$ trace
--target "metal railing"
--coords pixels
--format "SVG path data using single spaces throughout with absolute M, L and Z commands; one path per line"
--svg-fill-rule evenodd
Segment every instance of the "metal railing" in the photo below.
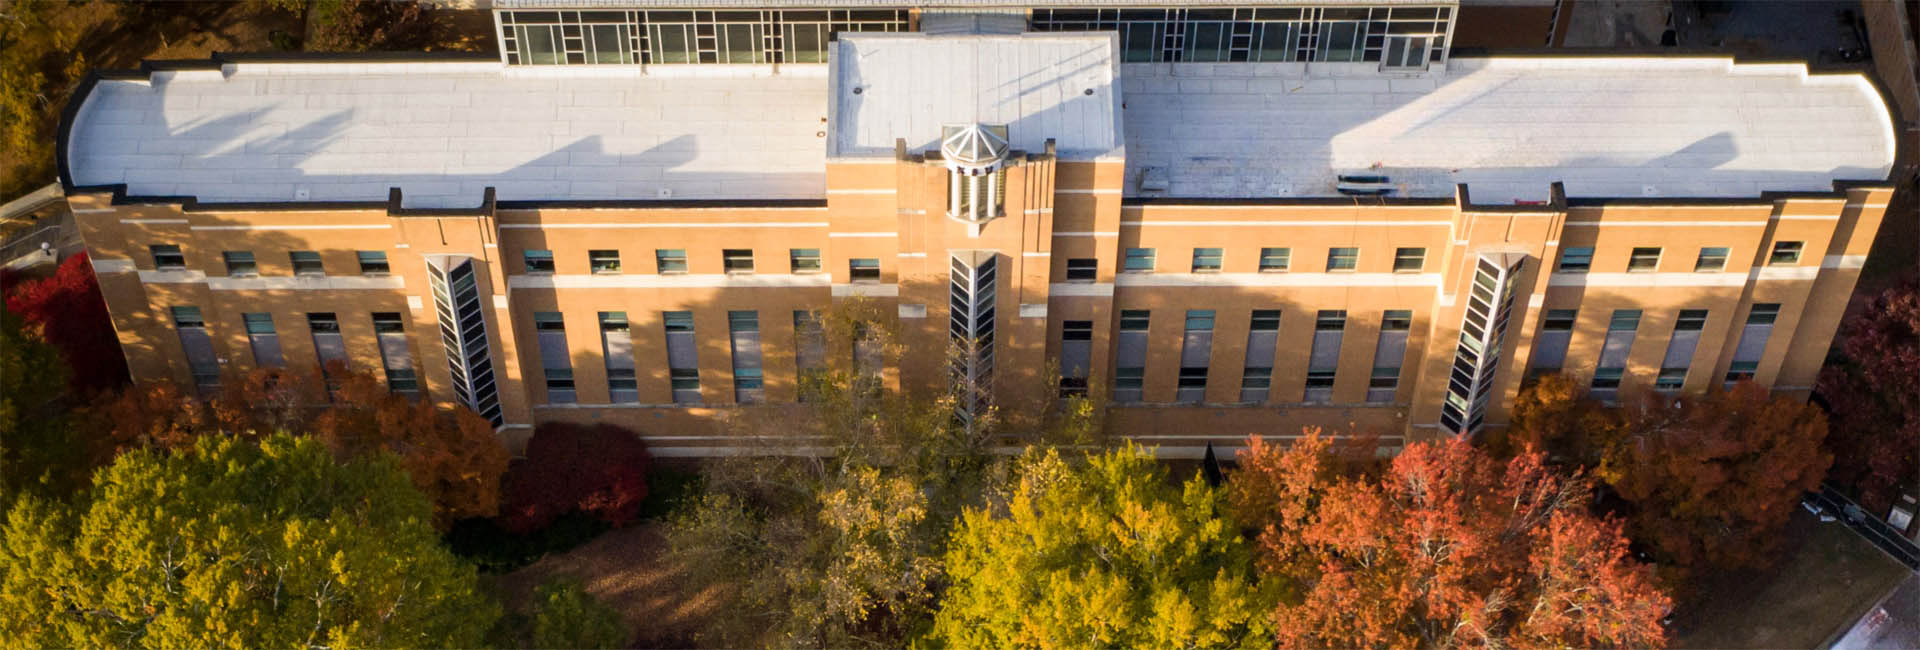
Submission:
M 1824 483 L 1818 491 L 1810 492 L 1803 497 L 1803 502 L 1818 510 L 1818 514 L 1831 515 L 1844 523 L 1862 537 L 1913 570 L 1920 571 L 1920 545 L 1902 535 L 1900 531 L 1856 503 L 1830 485 Z

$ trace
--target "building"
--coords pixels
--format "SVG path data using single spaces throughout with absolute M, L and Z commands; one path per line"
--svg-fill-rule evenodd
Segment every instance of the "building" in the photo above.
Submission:
M 475 407 L 515 440 L 543 420 L 605 421 L 635 428 L 664 454 L 730 453 L 768 443 L 727 438 L 718 420 L 742 404 L 790 402 L 805 368 L 854 364 L 856 351 L 823 349 L 808 313 L 859 296 L 895 315 L 905 351 L 873 363 L 886 382 L 911 390 L 960 389 L 970 405 L 1029 410 L 1058 392 L 1107 397 L 1109 432 L 1176 453 L 1314 426 L 1382 433 L 1392 442 L 1501 425 L 1527 373 L 1567 371 L 1603 395 L 1634 388 L 1697 392 L 1743 377 L 1801 397 L 1809 392 L 1889 198 L 1894 139 L 1886 104 L 1867 76 L 1713 58 L 1448 55 L 1454 5 L 1398 2 L 1193 8 L 950 6 L 712 9 L 667 0 L 648 10 L 581 8 L 576 0 L 498 2 L 499 59 L 218 57 L 94 75 L 68 106 L 57 151 L 66 188 L 136 377 L 212 384 L 234 369 L 335 359 L 385 372 L 394 388 Z

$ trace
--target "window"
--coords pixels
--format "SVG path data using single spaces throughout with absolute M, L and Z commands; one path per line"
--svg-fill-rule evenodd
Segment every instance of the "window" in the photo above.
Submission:
M 1730 254 L 1730 248 L 1724 247 L 1701 247 L 1694 271 L 1699 272 L 1716 272 L 1721 271 L 1725 268 L 1727 260 Z
M 688 269 L 686 254 L 684 249 L 656 249 L 656 257 L 658 272 L 662 274 L 673 274 L 686 273 Z
M 1746 324 L 1753 325 L 1761 324 L 1770 325 L 1776 321 L 1780 306 L 1776 303 L 1759 303 L 1753 305 Z
M 682 11 L 665 10 L 587 11 L 516 10 L 499 12 L 501 49 L 510 65 L 579 65 L 693 63 L 826 63 L 828 47 L 838 33 L 868 31 L 907 31 L 908 11 L 893 9 L 856 9 L 852 10 Z
M 1286 8 L 1263 7 L 1174 9 L 1065 7 L 1032 9 L 1029 29 L 1039 32 L 1106 31 L 1118 32 L 1122 62 L 1353 61 L 1376 62 L 1385 69 L 1421 69 L 1429 61 L 1445 61 L 1452 7 L 1370 7 Z
M 1654 389 L 1660 391 L 1677 391 L 1683 387 L 1687 372 L 1686 368 L 1663 368 L 1657 374 Z
M 1562 250 L 1560 261 L 1557 267 L 1557 272 L 1574 273 L 1585 273 L 1589 271 L 1594 251 L 1593 247 L 1569 247 Z
M 222 253 L 228 276 L 257 276 L 257 265 L 253 253 L 249 251 L 228 251 Z
M 689 311 L 663 311 L 663 321 L 668 347 L 668 359 L 673 402 L 681 404 L 698 403 L 701 399 L 693 316 Z
M 1683 386 L 1708 315 L 1708 310 L 1681 310 L 1677 317 L 1675 327 L 1655 381 L 1655 389 L 1665 391 L 1678 390 Z
M 214 353 L 210 336 L 199 308 L 190 306 L 174 306 L 169 310 L 175 325 L 180 342 L 196 387 L 202 391 L 213 389 L 219 384 L 219 362 Z
M 1636 331 L 1641 314 L 1641 310 L 1615 310 L 1611 317 L 1609 325 L 1609 331 Z
M 1773 326 L 1777 318 L 1780 305 L 1776 303 L 1757 303 L 1751 307 L 1734 354 L 1729 370 L 1723 381 L 1730 387 L 1735 382 L 1754 379 L 1758 366 L 1767 346 Z
M 1572 331 L 1577 315 L 1577 309 L 1556 309 L 1547 311 L 1542 328 L 1548 331 Z
M 1176 399 L 1179 403 L 1196 404 L 1204 402 L 1209 368 L 1211 364 L 1211 348 L 1215 314 L 1214 310 L 1188 310 L 1186 314 L 1184 335 L 1177 386 Z
M 563 315 L 558 312 L 535 312 L 533 316 L 536 332 L 558 331 L 564 331 L 564 326 Z
M 1311 344 L 1308 371 L 1304 401 L 1311 403 L 1330 403 L 1332 396 L 1332 389 L 1335 384 L 1347 312 L 1343 310 L 1321 310 L 1316 314 L 1315 329 Z
M 343 364 L 348 360 L 338 320 L 335 313 L 307 313 L 311 338 L 316 352 L 317 359 L 323 368 L 323 376 L 328 375 L 324 371 L 325 366 L 336 363 Z M 332 387 L 332 379 L 327 377 L 328 386 Z
M 594 274 L 618 274 L 622 271 L 619 250 L 589 250 L 589 262 L 590 272 Z
M 1290 269 L 1290 248 L 1283 247 L 1277 248 L 1268 247 L 1261 249 L 1259 264 L 1259 272 L 1284 272 Z
M 558 312 L 534 312 L 533 317 L 546 385 L 548 403 L 559 404 L 573 403 L 577 401 L 573 376 L 570 347 L 566 336 L 563 315 Z
M 526 273 L 533 274 L 551 274 L 555 272 L 553 253 L 549 250 L 528 249 L 523 251 L 524 268 Z
M 815 312 L 804 310 L 794 310 L 793 317 L 795 340 L 795 360 L 800 381 L 799 401 L 810 401 L 820 388 L 818 382 L 825 372 L 826 346 L 823 326 Z
M 632 348 L 630 326 L 626 312 L 622 311 L 598 312 L 609 393 L 610 403 L 638 403 L 637 379 Z
M 1704 327 L 1708 314 L 1708 310 L 1681 310 L 1676 323 L 1676 331 L 1701 331 Z
M 1571 335 L 1577 316 L 1577 310 L 1569 309 L 1555 309 L 1546 311 L 1540 331 L 1536 336 L 1530 366 L 1534 375 L 1555 374 L 1561 372 Z
M 1253 310 L 1250 315 L 1249 333 L 1244 364 L 1240 403 L 1258 403 L 1266 401 L 1269 395 L 1271 372 L 1276 350 L 1281 310 Z
M 730 343 L 733 365 L 735 399 L 736 403 L 756 403 L 764 401 L 762 360 L 757 311 L 728 311 Z
M 823 270 L 820 249 L 797 249 L 790 249 L 790 272 L 795 274 L 806 273 L 817 273 Z
M 425 261 L 444 353 L 448 366 L 451 392 L 455 402 L 472 409 L 497 427 L 505 422 L 493 369 L 485 312 L 488 307 L 482 305 L 483 299 L 478 289 L 476 264 L 472 258 L 454 255 L 426 257 Z
M 1591 385 L 1593 397 L 1610 402 L 1616 397 L 1630 351 L 1635 339 L 1641 316 L 1641 310 L 1615 310 L 1611 315 L 1608 329 Z
M 156 270 L 164 271 L 185 269 L 186 265 L 183 253 L 180 247 L 176 245 L 151 245 L 150 250 Z
M 1783 241 L 1775 243 L 1770 255 L 1768 263 L 1771 266 L 1788 266 L 1798 264 L 1801 256 L 1804 243 L 1799 241 Z
M 1342 310 L 1322 310 L 1317 313 L 1315 331 L 1344 330 L 1346 312 Z
M 1192 272 L 1198 273 L 1217 272 L 1221 270 L 1222 262 L 1222 248 L 1194 248 L 1193 253 Z
M 1151 248 L 1127 248 L 1125 254 L 1123 272 L 1150 273 L 1155 270 L 1155 251 Z
M 1370 377 L 1366 401 L 1375 403 L 1392 402 L 1396 393 L 1405 354 L 1407 337 L 1410 330 L 1412 310 L 1386 310 L 1383 315 L 1379 340 L 1376 345 L 1373 370 Z
M 284 367 L 284 360 L 273 321 L 270 313 L 243 313 L 243 322 L 257 367 Z
M 1417 272 L 1423 270 L 1426 248 L 1396 248 L 1396 255 L 1393 268 L 1395 272 Z
M 1637 247 L 1632 249 L 1627 269 L 1628 272 L 1652 272 L 1657 270 L 1658 265 L 1661 254 L 1661 247 Z
M 382 365 L 391 393 L 417 393 L 419 389 L 417 376 L 413 366 L 401 314 L 397 312 L 376 312 L 371 314 L 373 325 L 382 359 Z
M 879 260 L 875 258 L 855 258 L 849 260 L 849 277 L 852 282 L 870 284 L 879 282 L 881 278 Z
M 1149 328 L 1150 320 L 1150 310 L 1123 310 L 1121 314 L 1120 326 L 1123 331 L 1145 331 Z
M 723 268 L 726 273 L 734 274 L 754 273 L 753 251 L 749 249 L 723 249 Z
M 1092 321 L 1070 320 L 1062 323 L 1059 393 L 1062 398 L 1083 397 L 1088 396 L 1088 377 L 1090 365 L 1092 330 Z
M 1076 258 L 1067 260 L 1066 281 L 1080 283 L 1094 282 L 1097 278 L 1097 260 L 1089 258 Z
M 362 275 L 384 275 L 390 273 L 390 266 L 386 253 L 379 251 L 357 251 L 356 256 Z
M 1144 365 L 1147 351 L 1150 316 L 1149 310 L 1121 310 L 1119 322 L 1120 329 L 1116 357 L 1116 366 L 1113 399 L 1117 402 L 1141 402 L 1144 382 Z
M 173 306 L 169 311 L 176 327 L 204 328 L 205 324 L 199 307 L 183 306 Z
M 1272 367 L 1247 367 L 1243 370 L 1242 387 L 1242 402 L 1259 402 L 1266 395 L 1271 386 Z
M 400 333 L 404 331 L 404 325 L 400 314 L 396 312 L 375 312 L 371 314 L 375 333 Z
M 295 276 L 321 276 L 325 275 L 323 262 L 321 256 L 316 251 L 291 251 L 290 258 Z
M 1327 271 L 1353 271 L 1357 266 L 1358 248 L 1341 248 L 1337 247 L 1329 249 Z

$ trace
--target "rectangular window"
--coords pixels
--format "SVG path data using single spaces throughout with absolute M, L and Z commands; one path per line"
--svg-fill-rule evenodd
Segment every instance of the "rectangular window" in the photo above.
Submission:
M 1092 282 L 1097 279 L 1097 260 L 1090 258 L 1075 258 L 1067 260 L 1066 275 L 1066 280 L 1070 282 L 1083 283 Z
M 356 256 L 362 275 L 385 275 L 391 272 L 387 254 L 381 251 L 356 251 Z
M 1151 248 L 1127 248 L 1125 254 L 1123 272 L 1148 273 L 1155 271 L 1155 251 Z
M 1577 310 L 1569 309 L 1548 310 L 1544 316 L 1540 332 L 1536 335 L 1533 353 L 1530 362 L 1532 375 L 1557 374 L 1562 370 L 1571 335 L 1577 316 Z
M 822 259 L 820 249 L 814 248 L 802 249 L 801 248 L 790 249 L 790 272 L 795 274 L 806 273 L 817 273 L 823 270 Z
M 745 274 L 754 272 L 753 250 L 749 249 L 723 249 L 723 270 L 730 274 Z
M 690 311 L 663 311 L 663 320 L 668 350 L 668 360 L 673 401 L 679 404 L 699 403 L 701 399 L 693 316 Z
M 1366 400 L 1372 403 L 1392 402 L 1396 394 L 1406 351 L 1406 344 L 1410 329 L 1412 310 L 1387 310 L 1383 315 L 1380 334 L 1376 347 Z
M 1655 382 L 1655 389 L 1666 391 L 1681 389 L 1687 375 L 1709 312 L 1705 310 L 1681 310 L 1677 318 L 1675 328 Z
M 1423 270 L 1426 248 L 1397 248 L 1393 267 L 1395 272 L 1417 272 Z
M 523 259 L 525 272 L 531 274 L 551 274 L 555 272 L 555 266 L 552 251 L 546 250 L 529 249 L 523 251 Z
M 202 392 L 218 387 L 219 382 L 219 362 L 214 353 L 210 336 L 199 308 L 190 306 L 176 306 L 169 309 L 195 385 Z
M 1214 310 L 1190 310 L 1186 312 L 1185 327 L 1176 400 L 1182 403 L 1196 404 L 1204 401 L 1207 375 L 1211 360 L 1211 341 L 1215 315 Z
M 316 251 L 291 251 L 290 258 L 295 276 L 321 276 L 325 275 L 323 262 L 321 256 Z
M 1683 386 L 1687 372 L 1687 368 L 1667 368 L 1663 367 L 1656 378 L 1654 389 L 1660 391 L 1679 391 Z
M 173 306 L 169 311 L 176 327 L 204 328 L 205 324 L 199 307 L 183 306 Z
M 1716 272 L 1724 270 L 1730 254 L 1730 248 L 1724 247 L 1701 247 L 1694 271 L 1699 272 Z
M 371 315 L 384 371 L 391 392 L 413 394 L 419 393 L 418 379 L 413 365 L 401 313 L 396 312 L 376 312 Z
M 1289 270 L 1290 264 L 1290 248 L 1282 247 L 1277 248 L 1269 247 L 1261 249 L 1259 264 L 1259 272 L 1284 272 Z
M 1637 247 L 1632 249 L 1627 268 L 1628 272 L 1653 272 L 1657 270 L 1662 248 L 1656 247 Z
M 1344 247 L 1329 248 L 1327 271 L 1353 271 L 1357 266 L 1358 248 Z
M 573 403 L 577 401 L 571 362 L 571 354 L 565 331 L 563 315 L 558 312 L 535 312 L 533 316 L 546 384 L 548 403 L 557 404 Z
M 1636 334 L 1641 316 L 1641 310 L 1615 310 L 1611 315 L 1608 329 L 1591 385 L 1591 396 L 1608 402 L 1615 399 Z
M 1277 346 L 1277 337 L 1281 316 L 1281 310 L 1252 310 L 1250 317 L 1249 332 L 1243 369 L 1243 380 L 1239 402 L 1247 403 L 1259 403 L 1268 401 L 1271 375 Z
M 1776 303 L 1757 303 L 1752 305 L 1742 330 L 1728 373 L 1724 379 L 1727 386 L 1742 380 L 1752 380 L 1757 372 L 1758 364 L 1764 354 L 1774 324 L 1778 316 L 1780 305 Z
M 1345 310 L 1321 310 L 1316 314 L 1315 329 L 1311 344 L 1306 387 L 1304 401 L 1310 403 L 1330 403 L 1338 368 L 1346 317 Z
M 186 265 L 182 249 L 177 245 L 151 245 L 150 250 L 155 268 L 162 271 L 179 270 L 185 269 Z
M 307 313 L 312 342 L 316 351 L 317 360 L 323 368 L 334 363 L 345 364 L 348 360 L 339 324 L 335 313 Z M 327 378 L 328 385 L 332 387 L 332 379 Z
M 589 250 L 589 262 L 590 272 L 594 274 L 619 274 L 622 270 L 619 250 Z
M 688 267 L 685 249 L 656 249 L 656 259 L 659 274 L 679 274 L 688 272 Z
M 730 343 L 733 365 L 735 399 L 737 403 L 758 403 L 764 401 L 760 332 L 756 311 L 728 311 Z
M 1773 266 L 1789 266 L 1799 264 L 1805 242 L 1795 241 L 1776 242 L 1769 256 L 1768 265 Z
M 1192 272 L 1198 273 L 1217 272 L 1221 270 L 1222 262 L 1222 248 L 1194 248 L 1193 253 Z
M 270 313 L 244 313 L 243 320 L 256 366 L 277 368 L 284 366 L 284 359 L 273 321 Z
M 1060 349 L 1060 380 L 1059 391 L 1061 398 L 1086 397 L 1088 393 L 1088 380 L 1090 365 L 1092 330 L 1092 321 L 1069 320 L 1063 322 Z
M 603 356 L 607 372 L 610 403 L 638 403 L 637 379 L 632 348 L 630 325 L 625 311 L 611 311 L 597 313 L 603 344 Z
M 1589 271 L 1594 251 L 1593 247 L 1570 247 L 1563 249 L 1557 269 L 1558 272 L 1573 273 L 1585 273 Z
M 851 282 L 869 284 L 881 282 L 880 265 L 878 258 L 855 258 L 849 260 L 849 275 Z
M 1116 369 L 1113 399 L 1117 402 L 1140 402 L 1143 396 L 1144 374 L 1151 312 L 1147 310 L 1122 310 L 1119 319 L 1120 329 L 1116 351 Z
M 824 330 L 818 316 L 814 312 L 805 310 L 794 310 L 793 315 L 797 370 L 801 381 L 799 396 L 801 401 L 810 401 L 810 395 L 819 387 L 811 385 L 825 372 L 826 348 Z
M 252 252 L 248 251 L 227 251 L 222 253 L 228 276 L 244 277 L 257 276 L 258 272 L 256 261 Z

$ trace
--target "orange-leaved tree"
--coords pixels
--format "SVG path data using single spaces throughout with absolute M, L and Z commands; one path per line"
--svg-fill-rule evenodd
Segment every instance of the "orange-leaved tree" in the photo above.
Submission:
M 1231 479 L 1230 493 L 1240 517 L 1254 525 L 1259 569 L 1280 584 L 1284 595 L 1273 616 L 1281 648 L 1343 647 L 1590 646 L 1659 646 L 1665 639 L 1660 620 L 1672 603 L 1656 584 L 1650 567 L 1631 559 L 1620 523 L 1590 513 L 1587 484 L 1581 478 L 1561 476 L 1544 464 L 1539 454 L 1525 453 L 1503 463 L 1461 439 L 1410 445 L 1378 475 L 1352 472 L 1330 451 L 1331 443 L 1313 430 L 1285 449 L 1253 439 Z

